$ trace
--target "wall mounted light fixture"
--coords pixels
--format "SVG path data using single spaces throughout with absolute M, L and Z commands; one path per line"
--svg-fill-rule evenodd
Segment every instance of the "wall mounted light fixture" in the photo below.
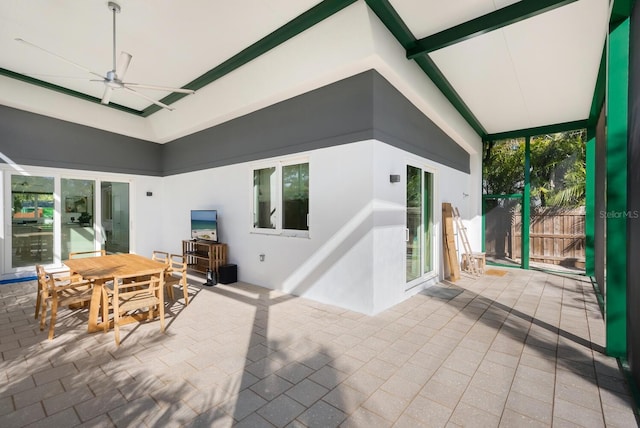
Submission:
M 400 175 L 398 174 L 392 174 L 388 177 L 390 178 L 390 183 L 396 183 L 400 182 Z

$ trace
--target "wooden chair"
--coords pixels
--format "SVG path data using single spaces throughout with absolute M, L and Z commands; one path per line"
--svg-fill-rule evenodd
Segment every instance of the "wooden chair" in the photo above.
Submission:
M 123 324 L 125 314 L 129 314 L 145 308 L 148 312 L 148 319 L 152 320 L 156 307 L 159 313 L 162 333 L 165 329 L 164 320 L 164 269 L 160 269 L 156 271 L 150 272 L 150 276 L 142 281 L 138 275 L 115 276 L 112 287 L 104 286 L 105 293 L 103 296 L 103 307 L 111 307 L 113 311 L 113 320 L 116 346 L 120 344 L 120 333 L 119 326 Z
M 168 265 L 169 263 L 169 253 L 167 252 L 154 250 L 152 253 L 152 260 L 158 261 L 164 263 Z
M 42 296 L 43 292 L 48 286 L 48 277 L 46 271 L 42 265 L 36 265 L 37 281 L 37 292 L 36 299 L 35 312 L 34 319 L 37 319 L 40 313 L 41 308 Z
M 68 258 L 71 259 L 80 258 L 84 257 L 88 257 L 105 256 L 106 254 L 106 250 L 102 249 L 100 250 L 85 251 L 79 252 L 70 252 Z
M 169 297 L 174 301 L 174 285 L 179 285 L 182 287 L 185 304 L 186 307 L 188 304 L 188 294 L 187 271 L 187 263 L 185 258 L 183 255 L 171 254 L 169 260 L 169 267 L 165 274 L 165 284 Z
M 42 298 L 43 291 L 49 286 L 49 274 L 42 265 L 36 265 L 37 281 L 37 290 L 35 310 L 34 319 L 38 319 L 40 315 L 41 310 Z M 76 274 L 73 279 L 77 282 L 83 278 L 81 276 Z M 67 272 L 61 272 L 56 275 L 61 275 L 63 276 L 70 274 Z
M 62 306 L 72 306 L 89 302 L 93 291 L 91 282 L 83 279 L 77 275 L 73 275 L 68 272 L 54 273 L 43 272 L 47 282 L 43 283 L 40 303 L 42 307 L 41 309 L 40 330 L 44 330 L 44 328 L 48 306 L 51 305 L 48 340 L 53 340 L 58 308 Z
M 152 260 L 157 261 L 163 263 L 167 266 L 167 270 L 169 267 L 169 261 L 170 257 L 168 252 L 153 250 L 152 253 Z M 148 276 L 144 278 L 148 279 Z M 141 280 L 142 278 L 143 277 L 138 278 Z M 170 296 L 173 298 L 173 295 Z

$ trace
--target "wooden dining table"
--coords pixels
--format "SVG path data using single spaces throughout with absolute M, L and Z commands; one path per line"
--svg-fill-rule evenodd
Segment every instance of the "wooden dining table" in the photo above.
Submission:
M 115 276 L 124 275 L 137 275 L 142 276 L 156 274 L 159 270 L 168 268 L 166 264 L 137 254 L 114 254 L 105 256 L 89 257 L 65 260 L 64 264 L 68 267 L 72 274 L 79 274 L 85 279 L 92 281 L 94 285 L 89 309 L 88 332 L 105 331 L 108 324 L 104 324 L 108 320 L 102 320 L 102 324 L 98 322 L 98 318 L 100 311 L 103 290 L 106 282 L 112 280 Z

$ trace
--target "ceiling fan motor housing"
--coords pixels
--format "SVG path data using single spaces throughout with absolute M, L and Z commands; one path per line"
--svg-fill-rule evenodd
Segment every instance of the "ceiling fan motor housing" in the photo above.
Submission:
M 120 13 L 121 9 L 119 5 L 117 3 L 110 1 L 109 0 L 108 5 L 109 10 L 114 11 L 112 12 Z

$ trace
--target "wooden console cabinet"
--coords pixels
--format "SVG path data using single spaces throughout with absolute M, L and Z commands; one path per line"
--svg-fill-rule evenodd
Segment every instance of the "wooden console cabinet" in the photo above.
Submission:
M 220 243 L 212 243 L 204 241 L 182 240 L 183 254 L 187 262 L 188 269 L 201 273 L 206 274 L 207 267 L 218 274 L 219 266 L 227 264 L 227 245 Z

